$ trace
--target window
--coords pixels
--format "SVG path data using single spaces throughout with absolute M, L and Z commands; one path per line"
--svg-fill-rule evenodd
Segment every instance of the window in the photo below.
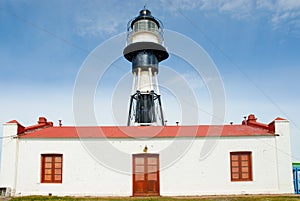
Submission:
M 41 183 L 62 183 L 62 167 L 63 159 L 62 154 L 42 154 L 41 157 Z
M 231 152 L 230 155 L 231 173 L 231 181 L 252 181 L 252 153 L 250 152 Z

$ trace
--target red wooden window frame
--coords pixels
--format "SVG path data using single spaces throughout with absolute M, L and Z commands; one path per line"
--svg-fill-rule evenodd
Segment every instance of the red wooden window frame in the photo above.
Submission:
M 236 181 L 251 181 L 253 180 L 252 175 L 252 152 L 230 152 L 230 163 L 231 177 L 231 181 L 235 182 Z
M 41 154 L 41 183 L 62 183 L 62 179 L 63 163 L 63 155 L 61 154 Z

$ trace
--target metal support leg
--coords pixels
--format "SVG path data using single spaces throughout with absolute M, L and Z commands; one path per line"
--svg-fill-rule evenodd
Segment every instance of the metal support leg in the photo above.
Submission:
M 132 107 L 134 96 L 136 94 L 132 95 L 130 99 L 130 103 L 128 117 L 127 126 L 130 126 L 130 121 L 131 117 Z
M 159 106 L 161 115 L 161 123 L 163 127 L 164 124 L 164 119 L 162 107 L 160 96 L 161 95 L 157 95 L 158 97 Z

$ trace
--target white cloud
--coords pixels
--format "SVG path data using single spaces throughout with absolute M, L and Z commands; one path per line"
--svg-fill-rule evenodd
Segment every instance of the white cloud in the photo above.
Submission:
M 155 3 L 149 2 L 150 7 L 154 7 L 157 9 L 162 9 L 167 14 L 178 15 L 183 11 L 189 11 L 198 10 L 203 13 L 219 13 L 230 16 L 232 18 L 238 20 L 250 20 L 260 18 L 270 23 L 274 29 L 278 29 L 287 25 L 292 31 L 300 28 L 300 26 L 298 18 L 300 17 L 300 0 L 255 0 L 251 1 L 247 0 L 169 0 L 159 0 L 159 3 Z M 96 5 L 87 3 L 84 8 L 79 8 L 75 18 L 78 26 L 76 27 L 79 35 L 84 36 L 103 36 L 110 35 L 125 31 L 128 20 L 137 15 L 136 11 L 140 9 L 140 5 L 129 2 L 111 1 L 110 4 L 103 6 L 103 2 L 99 1 Z
M 267 0 L 258 0 L 259 4 L 258 4 L 260 8 L 264 8 L 267 11 L 271 13 L 271 17 L 270 22 L 271 22 L 274 29 L 279 29 L 282 25 L 286 25 L 290 28 L 289 32 L 291 32 L 296 29 L 300 29 L 300 21 L 298 20 L 300 16 L 300 1 L 298 0 L 281 0 L 277 1 Z
M 202 6 L 203 2 L 203 0 L 171 0 L 173 1 L 167 0 L 160 0 L 162 6 L 161 7 L 168 9 L 172 11 L 181 10 L 190 10 L 198 8 Z
M 297 19 L 300 17 L 300 0 L 257 0 L 253 1 L 245 0 L 197 0 L 193 1 L 185 0 L 175 0 L 171 1 L 167 0 L 161 0 L 161 2 L 165 7 L 173 12 L 177 10 L 182 11 L 188 11 L 196 9 L 203 11 L 212 12 L 217 12 L 221 13 L 226 14 L 235 19 L 242 20 L 247 20 L 259 17 L 264 18 L 272 25 L 275 30 L 287 24 L 292 30 L 299 29 L 300 25 L 300 20 Z
M 162 6 L 173 11 L 180 10 L 189 10 L 198 9 L 203 11 L 208 10 L 206 11 L 211 11 L 216 10 L 221 13 L 228 13 L 234 17 L 238 18 L 242 18 L 243 17 L 248 16 L 253 7 L 254 3 L 252 1 L 244 0 L 229 0 L 231 1 L 225 0 L 197 0 L 193 1 L 187 0 L 175 0 L 171 1 L 167 0 L 161 0 L 161 3 L 165 6 Z
M 300 1 L 298 0 L 279 0 L 278 3 L 278 7 L 283 10 L 287 10 L 287 11 L 299 9 L 300 7 Z
M 101 12 L 88 15 L 84 15 L 80 16 L 77 18 L 78 30 L 79 35 L 84 36 L 90 35 L 95 36 L 99 36 L 115 34 L 126 30 L 126 25 L 128 21 L 129 17 L 123 15 L 127 14 L 123 12 L 117 14 L 107 11 L 103 11 Z
M 99 1 L 86 1 L 79 7 L 75 9 L 77 9 L 75 17 L 74 16 L 77 25 L 76 27 L 77 31 L 80 36 L 104 36 L 111 35 L 122 32 L 126 31 L 126 26 L 129 20 L 137 15 L 141 5 L 134 4 L 134 2 L 124 1 L 124 2 L 117 0 L 110 0 L 109 2 Z
M 256 5 L 258 9 L 262 9 L 273 10 L 275 6 L 274 1 L 272 0 L 257 0 L 256 3 Z
M 218 9 L 221 11 L 231 13 L 232 16 L 239 19 L 242 18 L 248 17 L 253 9 L 253 1 L 243 0 L 235 0 L 233 1 L 224 1 L 220 8 Z

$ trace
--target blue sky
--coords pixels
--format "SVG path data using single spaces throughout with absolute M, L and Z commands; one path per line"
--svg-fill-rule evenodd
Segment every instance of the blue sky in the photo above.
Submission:
M 242 0 L 194 0 L 114 1 L 86 1 L 56 0 L 52 1 L 24 0 L 0 1 L 0 75 L 1 105 L 0 122 L 4 123 L 12 119 L 16 119 L 25 125 L 35 124 L 38 116 L 45 116 L 56 124 L 60 118 L 64 125 L 74 125 L 72 107 L 74 83 L 83 63 L 92 50 L 112 37 L 125 31 L 127 22 L 138 14 L 145 3 L 152 13 L 164 23 L 165 28 L 187 36 L 200 45 L 210 56 L 218 69 L 224 85 L 226 100 L 226 115 L 223 123 L 240 123 L 244 116 L 254 112 L 259 121 L 268 123 L 278 116 L 290 119 L 293 157 L 294 161 L 300 161 L 300 152 L 296 145 L 300 143 L 300 85 L 299 81 L 300 47 L 300 0 L 258 0 L 254 1 Z M 123 108 L 125 122 L 131 83 L 130 64 L 120 57 L 103 77 L 95 95 L 96 114 L 100 125 L 111 125 L 116 124 L 111 114 L 115 105 Z M 198 104 L 200 123 L 209 123 L 211 111 L 209 92 L 202 81 L 195 77 L 187 63 L 171 55 L 169 59 L 161 64 L 182 74 L 195 91 Z M 176 99 L 164 90 L 162 98 L 169 124 L 174 124 L 178 120 L 187 124 L 192 123 L 179 118 L 180 114 L 171 109 L 177 106 Z M 116 96 L 119 101 L 112 101 L 110 95 L 118 83 L 128 83 L 116 91 L 120 91 Z M 164 83 L 169 77 L 160 75 L 159 82 Z M 116 118 L 121 120 L 123 115 Z

